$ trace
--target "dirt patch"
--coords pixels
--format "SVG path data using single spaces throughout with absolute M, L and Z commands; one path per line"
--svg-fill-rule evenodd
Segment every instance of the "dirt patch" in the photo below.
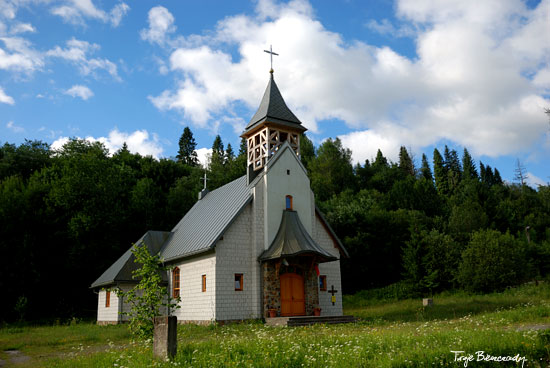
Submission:
M 517 331 L 537 330 L 546 330 L 550 329 L 550 324 L 535 324 L 531 325 L 527 325 L 517 328 Z
M 7 350 L 3 352 L 8 355 L 8 359 L 10 363 L 14 365 L 21 364 L 25 363 L 31 360 L 31 357 L 26 355 L 22 353 L 18 350 Z M 6 361 L 2 361 L 1 365 L 0 366 L 4 366 L 6 365 Z

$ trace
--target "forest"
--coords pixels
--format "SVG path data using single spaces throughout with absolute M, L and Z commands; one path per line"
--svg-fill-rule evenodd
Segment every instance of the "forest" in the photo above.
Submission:
M 525 282 L 548 279 L 550 272 L 550 186 L 540 186 L 536 190 L 525 184 L 525 169 L 518 162 L 515 183 L 503 182 L 498 169 L 476 162 L 465 148 L 461 154 L 447 147 L 435 149 L 430 160 L 424 154 L 418 162 L 405 147 L 401 147 L 398 162 L 392 162 L 379 150 L 375 158 L 353 166 L 350 150 L 343 147 L 339 139 L 327 139 L 318 148 L 303 134 L 301 141 L 301 159 L 308 172 L 318 205 L 350 254 L 350 258 L 342 260 L 343 291 L 348 295 L 363 290 L 379 290 L 403 297 L 428 295 L 439 291 L 463 289 L 474 294 L 499 290 Z M 195 203 L 206 169 L 208 190 L 212 190 L 246 174 L 246 145 L 242 142 L 237 152 L 219 136 L 215 138 L 208 167 L 204 169 L 197 160 L 195 139 L 188 126 L 180 136 L 178 157 L 157 159 L 129 152 L 126 145 L 112 155 L 101 143 L 72 139 L 57 151 L 42 141 L 26 141 L 19 145 L 4 143 L 0 148 L 0 287 L 3 302 L 0 306 L 0 323 L 21 320 L 47 321 L 71 318 L 94 318 L 96 311 L 97 298 L 90 286 L 95 279 L 148 230 L 170 230 Z

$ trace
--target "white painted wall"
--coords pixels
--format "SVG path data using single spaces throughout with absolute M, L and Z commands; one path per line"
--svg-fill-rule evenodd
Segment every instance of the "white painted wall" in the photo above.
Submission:
M 342 300 L 341 278 L 340 267 L 340 260 L 323 263 L 319 264 L 319 269 L 320 275 L 326 275 L 327 281 L 327 291 L 324 291 L 319 290 L 319 304 L 322 310 L 321 315 L 332 315 L 339 316 L 343 315 Z M 325 229 L 318 216 L 315 216 L 314 234 L 313 239 L 328 252 L 336 257 L 340 258 L 339 251 L 335 246 L 333 241 L 329 234 Z M 332 294 L 328 292 L 331 288 L 334 285 L 334 289 L 338 291 L 335 295 L 336 299 L 334 307 L 332 304 Z
M 98 292 L 98 305 L 97 322 L 119 322 L 119 299 L 114 291 L 110 291 L 110 307 L 105 307 L 106 296 L 107 290 L 103 289 Z
M 253 207 L 250 203 L 237 218 L 223 236 L 223 240 L 219 241 L 216 246 L 216 319 L 225 321 L 251 319 L 260 317 L 257 306 L 259 297 L 258 290 L 259 286 L 256 277 L 259 271 L 259 264 L 253 250 L 253 224 L 251 220 Z M 235 274 L 243 274 L 243 291 L 235 291 Z
M 265 238 L 264 249 L 267 249 L 271 244 L 279 228 L 282 217 L 282 212 L 286 207 L 285 195 L 291 195 L 293 198 L 293 208 L 298 214 L 306 230 L 311 234 L 313 227 L 313 218 L 311 196 L 310 182 L 304 169 L 300 162 L 298 157 L 289 147 L 285 145 L 285 149 L 281 152 L 279 157 L 269 168 L 265 176 L 264 186 Z M 290 175 L 287 174 L 287 170 L 290 170 Z
M 172 265 L 180 267 L 180 287 L 181 307 L 173 311 L 171 314 L 177 316 L 178 321 L 212 321 L 216 319 L 216 253 L 208 253 L 180 261 Z M 202 275 L 206 274 L 207 285 L 206 292 L 202 292 Z M 172 289 L 171 281 L 172 278 L 170 273 L 169 281 L 170 293 Z

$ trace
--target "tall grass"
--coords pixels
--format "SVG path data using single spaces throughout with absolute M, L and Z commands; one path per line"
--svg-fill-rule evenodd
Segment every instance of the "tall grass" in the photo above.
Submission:
M 45 360 L 34 360 L 32 366 L 59 367 L 170 367 L 177 366 L 210 367 L 417 367 L 435 366 L 463 367 L 464 363 L 455 361 L 454 350 L 474 354 L 481 350 L 492 355 L 519 355 L 526 358 L 526 367 L 550 367 L 550 332 L 531 328 L 550 324 L 550 291 L 548 285 L 522 287 L 497 294 L 485 295 L 451 294 L 435 295 L 433 308 L 423 309 L 419 300 L 404 300 L 394 303 L 371 302 L 367 307 L 347 303 L 346 311 L 362 318 L 359 323 L 344 325 L 322 325 L 294 328 L 272 328 L 257 322 L 221 326 L 213 325 L 208 327 L 189 325 L 178 326 L 178 354 L 172 362 L 153 360 L 150 343 L 133 343 L 126 334 L 126 326 L 110 326 L 104 327 L 84 325 L 66 329 L 48 327 L 16 331 L 0 329 L 0 346 L 17 346 L 32 355 L 35 349 L 61 350 L 60 354 L 47 356 Z M 497 367 L 501 368 L 521 366 L 511 363 L 471 362 L 467 367 Z M 114 343 L 106 345 L 107 335 Z M 83 341 L 89 341 L 91 348 L 86 347 Z M 67 340 L 59 340 L 63 334 Z M 40 337 L 30 337 L 36 333 Z

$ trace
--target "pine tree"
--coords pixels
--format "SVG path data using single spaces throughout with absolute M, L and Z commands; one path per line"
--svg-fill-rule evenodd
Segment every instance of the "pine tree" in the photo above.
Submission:
M 226 162 L 230 162 L 234 160 L 235 156 L 231 145 L 232 144 L 228 143 L 225 153 Z
M 503 181 L 499 172 L 497 168 L 495 168 L 494 171 L 494 184 L 497 185 L 502 185 L 503 183 Z
M 444 160 L 439 151 L 435 147 L 433 155 L 434 175 L 436 187 L 439 193 L 443 195 L 447 195 L 449 190 L 448 185 L 448 171 Z
M 424 153 L 422 156 L 422 165 L 420 171 L 421 177 L 431 182 L 433 181 L 433 177 L 431 169 L 428 162 L 427 157 Z
M 478 174 L 474 163 L 471 156 L 468 151 L 465 147 L 462 160 L 463 174 L 463 179 L 476 179 L 478 178 Z
M 221 138 L 220 135 L 217 135 L 213 143 L 212 148 L 211 161 L 210 165 L 223 165 L 225 161 L 225 157 L 224 146 Z
M 414 164 L 407 150 L 404 146 L 400 146 L 399 159 L 399 168 L 406 174 L 413 176 L 415 175 L 415 171 Z
M 462 172 L 460 162 L 456 150 L 449 150 L 448 146 L 445 144 L 444 158 L 445 166 L 447 170 L 447 177 L 449 193 L 454 193 L 457 188 L 461 178 Z
M 517 159 L 516 163 L 516 167 L 514 171 L 515 173 L 514 179 L 519 183 L 522 187 L 526 185 L 526 181 L 528 177 L 526 173 L 526 169 L 524 165 L 522 164 L 521 163 L 519 159 Z
M 198 159 L 196 151 L 196 143 L 192 133 L 189 127 L 185 127 L 183 132 L 179 140 L 179 148 L 177 156 L 178 161 L 191 166 L 198 166 Z
M 240 143 L 238 155 L 239 156 L 243 155 L 246 156 L 247 152 L 247 142 L 246 138 L 242 137 Z
M 372 167 L 376 169 L 380 169 L 383 167 L 389 167 L 387 159 L 385 158 L 380 149 L 378 149 L 377 154 L 375 160 L 372 165 Z

